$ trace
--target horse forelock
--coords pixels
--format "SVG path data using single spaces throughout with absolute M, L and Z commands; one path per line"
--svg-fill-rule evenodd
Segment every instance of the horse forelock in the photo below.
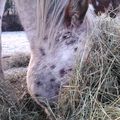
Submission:
M 37 14 L 37 29 L 38 37 L 39 41 L 42 41 L 47 34 L 48 41 L 47 39 L 47 41 L 50 45 L 53 41 L 53 44 L 55 40 L 55 36 L 56 36 L 58 31 L 60 30 L 62 21 L 63 21 L 64 12 L 65 4 L 66 4 L 68 0 L 58 0 L 60 1 L 56 0 L 38 0 L 37 11 L 38 11 Z

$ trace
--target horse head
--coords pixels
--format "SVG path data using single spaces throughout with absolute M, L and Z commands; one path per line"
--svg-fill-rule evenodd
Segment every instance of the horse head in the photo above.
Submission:
M 40 13 L 40 11 L 38 12 L 37 17 L 41 18 L 37 23 L 37 34 L 36 45 L 35 49 L 32 50 L 31 54 L 31 58 L 28 70 L 27 81 L 27 83 L 28 89 L 32 97 L 36 100 L 39 105 L 41 101 L 49 100 L 48 101 L 50 102 L 57 101 L 60 89 L 69 82 L 69 76 L 73 71 L 75 66 L 76 60 L 78 56 L 84 61 L 87 57 L 89 50 L 88 44 L 87 41 L 87 36 L 90 31 L 89 30 L 91 23 L 90 16 L 92 17 L 90 14 L 90 10 L 88 10 L 88 0 L 78 0 L 74 1 L 68 0 L 60 0 L 56 2 L 56 4 L 50 1 L 49 3 L 42 1 L 44 4 L 44 8 L 41 8 L 41 5 L 40 5 L 38 10 L 45 11 L 45 14 Z M 75 25 L 72 24 L 74 16 L 77 16 L 75 21 L 74 22 Z

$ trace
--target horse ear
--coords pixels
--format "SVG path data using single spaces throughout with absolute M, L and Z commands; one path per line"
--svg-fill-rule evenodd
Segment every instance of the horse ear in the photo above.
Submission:
M 66 5 L 65 14 L 64 20 L 67 27 L 72 25 L 76 25 L 77 26 L 82 23 L 86 14 L 88 8 L 89 0 L 69 0 L 69 2 L 67 6 Z

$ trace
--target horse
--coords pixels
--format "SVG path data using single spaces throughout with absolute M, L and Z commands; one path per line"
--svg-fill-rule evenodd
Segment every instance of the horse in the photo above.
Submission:
M 81 62 L 81 64 L 87 60 L 88 56 L 91 46 L 91 44 L 89 40 L 89 36 L 94 26 L 94 22 L 96 18 L 95 11 L 96 7 L 94 3 L 99 0 L 90 0 L 92 1 L 86 0 L 14 0 L 20 19 L 28 38 L 30 44 L 31 52 L 31 56 L 28 68 L 27 77 L 27 87 L 29 92 L 32 97 L 39 105 L 43 104 L 46 100 L 49 102 L 57 102 L 60 89 L 70 81 L 67 79 L 74 69 L 76 63 L 76 59 L 79 58 Z M 1 29 L 2 15 L 3 17 L 4 8 L 6 0 L 0 0 L 0 27 Z M 4 75 L 3 75 L 1 59 L 0 60 L 0 78 L 4 80 Z M 109 1 L 105 4 L 109 4 L 102 7 L 109 7 L 110 2 Z M 0 40 L 0 59 L 1 57 L 1 42 Z M 98 9 L 97 12 L 102 10 Z M 92 3 L 93 7 L 90 7 Z

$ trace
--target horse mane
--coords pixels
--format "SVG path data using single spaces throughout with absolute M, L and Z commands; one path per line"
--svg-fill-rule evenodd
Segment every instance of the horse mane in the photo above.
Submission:
M 62 26 L 63 21 L 64 17 L 64 13 L 65 5 L 67 4 L 68 0 L 37 0 L 37 31 L 38 39 L 41 43 L 46 36 L 48 40 L 48 42 L 47 40 L 49 47 L 48 45 L 48 49 L 51 49 L 53 47 L 57 34 Z

